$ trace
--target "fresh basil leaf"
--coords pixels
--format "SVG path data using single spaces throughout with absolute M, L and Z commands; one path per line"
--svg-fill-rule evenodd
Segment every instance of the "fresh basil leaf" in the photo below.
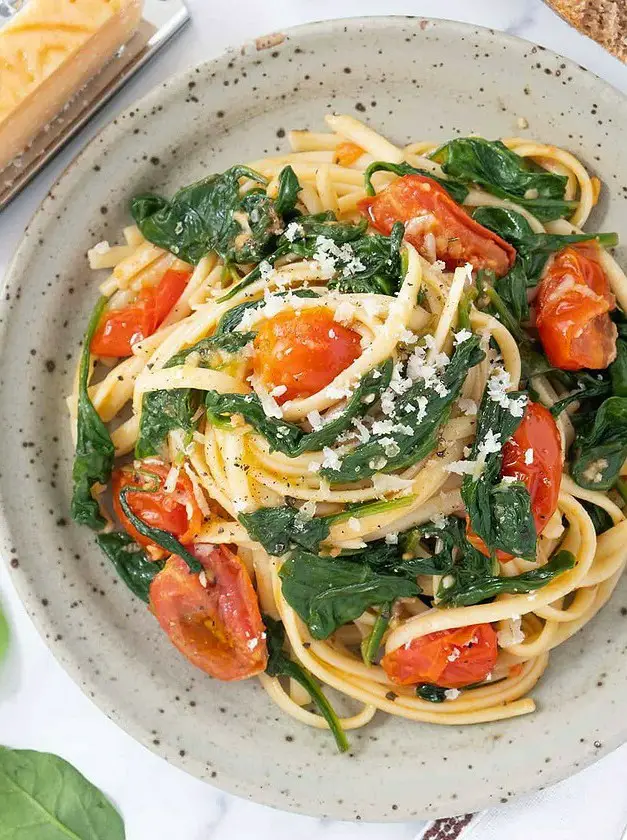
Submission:
M 465 182 L 477 183 L 493 194 L 518 204 L 529 210 L 540 220 L 547 221 L 570 215 L 576 207 L 576 202 L 564 200 L 567 178 L 533 166 L 520 156 L 510 150 L 500 141 L 489 141 L 482 138 L 457 138 L 436 149 L 430 157 L 440 163 L 444 173 Z M 527 197 L 531 192 L 535 198 Z
M 606 399 L 595 413 L 592 422 L 578 432 L 571 450 L 571 475 L 582 488 L 595 490 L 608 490 L 612 488 L 619 476 L 621 467 L 627 456 L 627 398 L 615 396 Z
M 90 345 L 107 301 L 106 297 L 101 297 L 95 307 L 89 321 L 84 339 L 79 371 L 77 418 L 77 441 L 72 472 L 73 490 L 71 505 L 71 515 L 76 522 L 87 525 L 96 531 L 104 527 L 106 523 L 100 513 L 99 507 L 91 492 L 93 485 L 97 483 L 106 484 L 110 478 L 114 459 L 114 447 L 108 431 L 89 398 L 88 387 L 90 364 Z
M 531 500 L 527 488 L 520 482 L 501 484 L 502 449 L 497 452 L 488 452 L 481 475 L 477 478 L 470 475 L 464 475 L 461 493 L 474 531 L 483 540 L 490 551 L 502 550 L 515 556 L 528 558 L 535 557 L 536 533 L 531 508 Z M 494 436 L 502 445 L 514 434 L 523 417 L 514 417 L 508 407 L 504 407 L 490 398 L 487 386 L 478 412 L 476 436 L 471 448 L 470 460 L 476 460 L 487 437 Z M 513 401 L 521 397 L 522 393 L 512 393 L 508 395 Z
M 2 836 L 12 840 L 20 838 L 38 840 L 124 840 L 125 834 L 122 818 L 107 798 L 77 770 L 65 760 L 50 753 L 13 749 L 0 745 L 0 817 Z
M 364 175 L 364 183 L 366 194 L 370 196 L 375 196 L 375 190 L 371 181 L 373 174 L 378 171 L 385 171 L 390 172 L 402 177 L 406 175 L 417 174 L 427 177 L 434 181 L 444 188 L 458 204 L 462 204 L 467 196 L 469 191 L 466 185 L 459 181 L 452 179 L 441 178 L 426 170 L 414 167 L 407 163 L 396 164 L 382 161 L 375 161 L 366 168 Z
M 360 444 L 343 457 L 338 467 L 322 467 L 320 474 L 334 483 L 348 483 L 365 479 L 377 472 L 389 472 L 412 465 L 427 455 L 436 447 L 438 431 L 448 419 L 452 405 L 457 398 L 470 368 L 482 360 L 485 354 L 479 349 L 479 336 L 473 336 L 457 346 L 450 362 L 444 370 L 441 379 L 448 392 L 443 396 L 426 387 L 424 381 L 418 380 L 396 400 L 395 423 L 411 429 L 411 434 L 406 433 L 406 429 L 373 435 L 369 441 Z M 385 455 L 391 445 L 380 441 L 391 439 L 399 453 L 392 456 Z M 426 410 L 422 413 L 416 412 L 416 406 L 421 398 L 427 398 Z
M 140 230 L 146 239 L 194 265 L 205 255 L 214 249 L 221 257 L 236 260 L 238 255 L 234 247 L 235 239 L 242 234 L 242 227 L 234 217 L 234 213 L 240 210 L 243 199 L 240 195 L 240 179 L 245 177 L 262 184 L 267 182 L 263 176 L 247 167 L 237 165 L 218 175 L 214 174 L 178 191 L 171 200 L 150 194 L 144 194 L 132 199 L 131 213 Z
M 368 401 L 372 396 L 377 397 L 389 384 L 393 366 L 391 360 L 387 360 L 376 368 L 364 375 L 342 413 L 315 432 L 306 433 L 296 424 L 266 416 L 260 401 L 256 394 L 219 394 L 213 391 L 206 392 L 207 421 L 220 425 L 225 419 L 233 414 L 241 414 L 244 418 L 257 432 L 265 437 L 273 450 L 277 450 L 293 458 L 307 451 L 317 451 L 334 443 L 337 437 L 349 427 L 353 418 L 363 415 L 371 405 Z
M 438 592 L 438 605 L 451 607 L 470 606 L 487 600 L 501 594 L 515 594 L 526 593 L 542 587 L 564 572 L 574 567 L 576 558 L 569 551 L 561 550 L 554 555 L 548 563 L 543 566 L 512 577 L 501 577 L 493 575 L 478 576 L 469 582 L 460 582 L 457 577 L 455 568 L 452 573 L 453 581 L 449 587 L 444 588 L 441 582 Z
M 117 573 L 131 591 L 142 600 L 148 603 L 150 584 L 163 567 L 162 563 L 150 560 L 145 553 L 133 540 L 129 535 L 123 532 L 100 533 L 96 539 L 98 544 L 115 567 Z
M 190 572 L 199 573 L 203 570 L 203 566 L 170 532 L 148 525 L 134 513 L 128 502 L 128 494 L 135 492 L 147 492 L 144 488 L 127 486 L 120 491 L 119 497 L 122 510 L 132 526 L 143 536 L 150 540 L 171 554 L 177 555 L 187 563 Z
M 283 564 L 279 573 L 282 581 L 282 592 L 285 599 L 307 625 L 313 637 L 317 639 L 327 638 L 339 627 L 355 619 L 371 606 L 389 603 L 399 597 L 415 597 L 422 591 L 415 582 L 402 574 L 396 572 L 385 564 L 381 564 L 382 570 L 371 565 L 372 555 L 370 548 L 361 554 L 342 557 L 319 556 L 297 548 Z
M 314 705 L 327 722 L 336 742 L 339 751 L 344 752 L 348 750 L 349 745 L 337 715 L 311 673 L 298 663 L 291 660 L 283 650 L 285 634 L 282 622 L 273 619 L 269 616 L 265 615 L 263 619 L 266 629 L 266 640 L 268 651 L 268 658 L 266 673 L 271 677 L 289 677 L 301 685 L 309 694 Z

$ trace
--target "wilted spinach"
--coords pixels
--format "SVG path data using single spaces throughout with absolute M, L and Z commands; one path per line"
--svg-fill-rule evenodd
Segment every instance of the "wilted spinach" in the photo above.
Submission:
M 621 467 L 627 456 L 627 398 L 612 396 L 605 401 L 590 417 L 584 427 L 579 429 L 571 450 L 571 475 L 581 487 L 594 490 L 609 490 L 614 486 L 620 474 Z
M 466 183 L 470 182 L 478 184 L 494 195 L 518 204 L 527 209 L 543 222 L 571 215 L 577 204 L 564 198 L 567 182 L 567 177 L 548 172 L 534 165 L 507 148 L 501 141 L 492 141 L 471 137 L 452 140 L 435 150 L 430 157 L 441 164 L 443 172 Z
M 373 401 L 389 384 L 393 366 L 391 360 L 387 360 L 363 376 L 342 412 L 319 429 L 308 433 L 304 432 L 299 425 L 267 416 L 256 394 L 220 394 L 214 391 L 207 392 L 205 399 L 208 421 L 220 425 L 233 414 L 241 414 L 244 418 L 257 432 L 265 437 L 273 450 L 277 450 L 291 457 L 295 457 L 307 451 L 317 451 L 334 443 L 338 435 L 350 427 L 353 418 L 363 415 L 368 409 Z
M 318 684 L 309 671 L 299 664 L 291 660 L 283 649 L 285 633 L 282 622 L 274 620 L 269 616 L 264 616 L 263 620 L 266 627 L 266 639 L 268 651 L 268 658 L 266 673 L 271 677 L 288 677 L 296 681 L 309 693 L 312 702 L 327 722 L 336 742 L 339 751 L 344 752 L 348 750 L 348 742 L 337 715 Z
M 296 548 L 281 566 L 282 593 L 285 599 L 307 625 L 313 637 L 317 639 L 327 638 L 339 627 L 355 619 L 371 606 L 387 604 L 399 597 L 413 597 L 419 595 L 421 591 L 411 573 L 403 568 L 403 563 L 389 547 L 378 549 L 376 544 L 372 544 L 362 552 L 340 557 L 321 556 Z
M 120 577 L 131 591 L 142 600 L 148 603 L 150 584 L 163 567 L 162 563 L 150 560 L 142 548 L 136 545 L 131 537 L 124 532 L 112 532 L 99 534 L 96 539 L 100 547 L 111 561 Z
M 188 388 L 169 389 L 146 392 L 143 396 L 138 439 L 136 443 L 135 454 L 137 458 L 143 458 L 159 454 L 169 432 L 180 429 L 184 432 L 192 432 L 196 425 L 192 420 L 200 403 L 199 392 Z M 195 353 L 198 357 L 198 366 L 206 368 L 217 368 L 224 363 L 224 355 L 237 353 L 254 338 L 254 334 L 247 332 L 233 332 L 235 333 L 218 334 L 201 340 L 194 345 L 179 352 L 165 363 L 164 368 L 172 368 L 183 364 L 190 354 Z
M 535 556 L 536 532 L 531 509 L 531 500 L 528 490 L 522 482 L 505 483 L 501 482 L 502 451 L 494 452 L 489 450 L 483 454 L 484 466 L 478 478 L 465 474 L 462 484 L 462 495 L 473 529 L 491 551 L 501 550 L 519 557 L 531 558 Z M 515 432 L 523 417 L 514 417 L 508 407 L 504 407 L 490 398 L 487 386 L 478 412 L 476 436 L 471 447 L 470 460 L 478 460 L 486 440 L 491 437 L 503 445 Z M 508 395 L 514 401 L 523 394 L 514 392 Z
M 395 424 L 412 429 L 409 435 L 404 428 L 373 435 L 369 441 L 361 443 L 343 457 L 338 467 L 322 467 L 320 474 L 334 483 L 345 483 L 365 479 L 377 472 L 389 472 L 406 467 L 417 462 L 430 453 L 436 447 L 438 431 L 447 420 L 452 406 L 458 396 L 469 370 L 483 359 L 484 354 L 479 348 L 479 336 L 473 336 L 457 346 L 450 362 L 443 371 L 441 380 L 447 392 L 444 397 L 426 386 L 424 380 L 418 380 L 396 400 Z M 417 412 L 416 406 L 421 398 L 427 399 L 424 412 Z M 398 451 L 396 455 L 386 455 L 390 450 L 390 439 Z
M 144 493 L 148 491 L 141 487 L 127 486 L 120 491 L 119 497 L 122 510 L 132 526 L 143 536 L 155 543 L 169 553 L 181 557 L 188 565 L 190 572 L 200 573 L 204 568 L 195 556 L 191 553 L 169 532 L 149 525 L 137 516 L 129 505 L 128 495 L 138 491 Z
M 114 447 L 108 431 L 89 398 L 88 389 L 91 341 L 107 302 L 107 298 L 101 297 L 95 307 L 90 318 L 84 338 L 79 371 L 77 415 L 77 441 L 72 472 L 73 484 L 73 491 L 71 503 L 71 515 L 74 520 L 95 530 L 103 528 L 106 523 L 100 513 L 99 507 L 91 492 L 93 485 L 97 483 L 106 484 L 111 474 L 114 457 Z

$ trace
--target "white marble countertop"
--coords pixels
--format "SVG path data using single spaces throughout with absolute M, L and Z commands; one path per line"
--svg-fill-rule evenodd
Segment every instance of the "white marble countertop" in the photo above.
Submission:
M 369 837 L 402 840 L 415 837 L 422 824 L 364 825 L 324 821 L 283 813 L 229 796 L 181 772 L 136 743 L 93 705 L 62 670 L 35 631 L 13 589 L 6 569 L 0 564 L 0 600 L 10 622 L 12 639 L 9 656 L 0 667 L 0 743 L 57 752 L 75 764 L 116 802 L 124 816 L 129 840 L 230 840 L 253 836 L 257 840 L 285 840 L 298 836 L 300 840 L 364 840 Z M 539 0 L 269 0 L 229 0 L 229 4 L 203 0 L 188 0 L 194 23 L 102 112 L 96 120 L 0 217 L 0 277 L 4 272 L 24 227 L 54 179 L 94 133 L 124 107 L 175 72 L 217 55 L 224 47 L 296 24 L 325 18 L 380 14 L 409 14 L 457 19 L 500 29 L 547 46 L 579 62 L 627 93 L 627 69 L 593 42 L 575 32 Z M 627 748 L 623 747 L 621 761 L 616 753 L 560 787 L 564 792 L 564 817 L 575 790 L 595 801 L 619 766 L 626 767 Z M 539 807 L 531 799 L 528 808 Z

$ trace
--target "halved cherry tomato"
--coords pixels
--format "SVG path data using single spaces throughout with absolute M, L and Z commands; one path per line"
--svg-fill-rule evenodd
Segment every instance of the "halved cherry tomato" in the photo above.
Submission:
M 129 507 L 135 515 L 149 526 L 167 531 L 172 534 L 183 544 L 191 543 L 200 529 L 203 519 L 201 511 L 195 498 L 191 481 L 187 474 L 181 469 L 173 493 L 165 493 L 162 488 L 170 469 L 165 463 L 153 458 L 141 461 L 140 470 L 128 466 L 114 471 L 112 478 L 113 506 L 116 514 L 125 530 L 137 543 L 151 548 L 151 556 L 163 556 L 165 552 L 149 539 L 138 532 L 125 515 L 120 502 L 120 491 L 129 486 L 146 488 L 142 491 L 129 492 L 126 496 Z
M 142 290 L 133 304 L 118 310 L 113 310 L 105 314 L 94 335 L 91 344 L 91 352 L 97 355 L 112 357 L 124 357 L 132 355 L 132 345 L 154 333 L 178 300 L 186 286 L 190 276 L 190 272 L 169 269 L 156 287 Z
M 501 475 L 505 477 L 514 477 L 525 484 L 531 497 L 531 507 L 537 534 L 540 534 L 557 508 L 563 465 L 563 459 L 560 434 L 552 414 L 540 403 L 528 402 L 524 416 L 514 435 L 504 443 L 502 453 L 503 457 Z M 475 547 L 487 556 L 488 551 L 483 540 L 468 527 L 467 538 Z M 496 556 L 501 561 L 509 560 L 512 556 L 502 551 L 497 551 Z
M 260 327 L 254 342 L 255 353 L 253 363 L 255 372 L 270 389 L 282 386 L 287 390 L 277 397 L 277 402 L 282 403 L 287 400 L 309 396 L 321 390 L 352 363 L 361 353 L 360 334 L 335 322 L 332 311 L 325 307 L 316 307 L 298 312 L 286 310 L 269 319 Z
M 356 144 L 349 141 L 341 143 L 336 147 L 336 153 L 337 163 L 342 166 L 350 166 L 358 160 L 364 153 L 364 149 Z
M 505 275 L 513 264 L 517 253 L 510 244 L 472 219 L 436 181 L 416 173 L 400 177 L 375 196 L 363 199 L 359 203 L 360 210 L 380 232 L 389 234 L 395 222 L 405 222 L 405 238 L 426 258 L 432 257 L 434 247 L 437 258 L 443 260 L 449 270 L 470 261 L 475 269 L 491 269 L 499 277 Z
M 617 330 L 608 313 L 616 307 L 615 299 L 611 292 L 608 280 L 598 260 L 598 245 L 589 243 L 583 243 L 565 248 L 557 254 L 551 262 L 539 287 L 536 299 L 536 323 L 545 352 L 551 364 L 565 370 L 578 370 L 583 368 L 604 369 L 616 358 L 616 346 Z
M 384 656 L 380 663 L 391 681 L 401 685 L 428 683 L 448 688 L 457 688 L 483 681 L 493 668 L 497 658 L 497 637 L 492 625 L 486 623 L 432 633 L 412 640 L 409 646 L 402 646 Z
M 204 567 L 207 586 L 203 585 L 199 575 L 191 573 L 186 563 L 178 556 L 171 556 L 163 569 L 153 580 L 150 587 L 150 606 L 159 623 L 177 649 L 193 664 L 211 676 L 224 681 L 242 680 L 264 671 L 267 663 L 267 651 L 264 626 L 261 617 L 257 597 L 246 569 L 240 558 L 226 547 L 197 544 L 188 549 Z

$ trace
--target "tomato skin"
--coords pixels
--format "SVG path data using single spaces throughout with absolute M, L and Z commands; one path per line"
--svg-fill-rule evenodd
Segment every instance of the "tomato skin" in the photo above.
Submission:
M 287 390 L 276 398 L 279 404 L 292 399 L 306 397 L 316 393 L 326 386 L 361 354 L 360 334 L 336 322 L 330 309 L 324 307 L 316 307 L 298 312 L 291 310 L 282 311 L 262 324 L 254 341 L 255 352 L 253 362 L 254 371 L 270 389 L 283 385 Z
M 535 304 L 536 308 L 536 325 L 547 357 L 552 365 L 565 370 L 604 369 L 615 359 L 617 330 L 608 313 L 616 307 L 615 299 L 611 292 L 608 280 L 598 260 L 598 245 L 585 243 L 567 247 L 559 252 L 549 265 L 544 277 L 539 286 Z
M 96 355 L 108 357 L 126 357 L 132 355 L 132 345 L 152 334 L 167 316 L 183 292 L 190 277 L 190 272 L 169 269 L 155 288 L 143 289 L 134 303 L 119 310 L 113 310 L 105 314 L 92 339 L 90 351 Z
M 159 623 L 177 649 L 193 664 L 214 678 L 226 681 L 242 680 L 264 671 L 267 663 L 267 650 L 264 628 L 255 591 L 245 567 L 240 558 L 226 547 L 197 544 L 188 549 L 206 569 L 207 587 L 203 586 L 198 575 L 191 573 L 186 563 L 178 556 L 170 556 L 163 570 L 153 579 L 150 588 L 150 606 Z
M 444 261 L 449 270 L 469 262 L 477 269 L 489 269 L 494 271 L 498 277 L 505 275 L 512 266 L 517 253 L 510 244 L 472 219 L 436 181 L 416 173 L 400 177 L 375 196 L 364 199 L 359 203 L 360 210 L 377 230 L 389 235 L 395 222 L 400 221 L 405 223 L 405 238 L 424 256 L 429 257 L 429 249 L 425 247 L 425 236 L 431 232 L 435 238 L 437 258 Z
M 411 685 L 419 683 L 428 683 L 447 688 L 458 688 L 483 681 L 495 665 L 498 653 L 496 633 L 491 624 L 479 624 L 460 628 L 435 632 L 412 640 L 408 647 L 402 646 L 384 656 L 381 664 L 389 679 L 398 685 Z
M 150 526 L 170 532 L 183 544 L 191 543 L 200 529 L 203 519 L 200 509 L 195 499 L 191 481 L 185 472 L 181 470 L 174 492 L 166 493 L 159 489 L 153 491 L 148 489 L 157 484 L 162 487 L 170 468 L 164 463 L 153 458 L 141 462 L 141 473 L 134 469 L 126 467 L 113 471 L 112 479 L 113 507 L 120 522 L 128 534 L 139 544 L 151 548 L 153 556 L 162 556 L 166 553 L 153 542 L 138 532 L 128 519 L 122 508 L 120 500 L 120 491 L 129 486 L 147 487 L 145 492 L 140 491 L 126 494 L 127 502 L 134 514 Z
M 531 507 L 537 534 L 540 534 L 557 508 L 563 467 L 563 457 L 560 434 L 554 419 L 549 410 L 539 403 L 529 402 L 522 420 L 513 436 L 504 443 L 502 451 L 503 457 L 501 475 L 505 477 L 514 477 L 525 484 L 531 496 Z M 489 552 L 483 540 L 475 534 L 468 524 L 467 537 L 470 543 L 487 556 Z M 498 550 L 495 554 L 500 561 L 510 560 L 513 556 Z M 530 464 L 526 464 L 526 453 L 531 448 L 533 460 Z

